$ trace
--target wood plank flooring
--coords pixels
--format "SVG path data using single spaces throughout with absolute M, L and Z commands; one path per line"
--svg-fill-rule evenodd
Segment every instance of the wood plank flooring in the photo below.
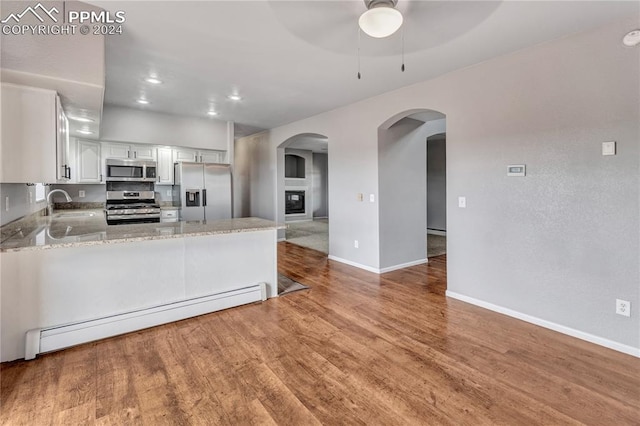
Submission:
M 379 276 L 328 260 L 324 254 L 285 242 L 278 245 L 280 272 L 312 288 L 254 305 L 240 307 L 40 356 L 35 361 L 5 363 L 0 366 L 0 425 L 144 424 L 149 425 L 269 425 L 359 424 L 542 425 L 584 424 L 597 425 L 640 425 L 640 360 L 445 297 L 446 256 L 432 258 L 430 263 Z

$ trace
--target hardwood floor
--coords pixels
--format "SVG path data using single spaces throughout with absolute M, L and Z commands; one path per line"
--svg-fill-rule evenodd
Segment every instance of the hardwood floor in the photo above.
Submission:
M 445 297 L 446 257 L 431 258 L 430 263 L 379 276 L 328 260 L 324 254 L 286 243 L 279 243 L 279 271 L 312 288 L 266 302 L 240 307 L 44 355 L 33 361 L 6 363 L 0 367 L 1 393 L 0 424 L 48 425 L 195 424 L 288 424 L 292 425 L 345 424 L 557 425 L 561 424 L 640 425 L 640 360 Z

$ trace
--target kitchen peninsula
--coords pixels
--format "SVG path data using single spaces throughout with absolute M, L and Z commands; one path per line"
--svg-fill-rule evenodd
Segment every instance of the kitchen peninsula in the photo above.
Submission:
M 40 353 L 260 300 L 277 296 L 276 249 L 277 226 L 272 222 L 257 218 L 107 226 L 102 210 L 70 210 L 57 212 L 51 217 L 34 217 L 1 243 L 2 263 L 1 360 L 29 359 Z

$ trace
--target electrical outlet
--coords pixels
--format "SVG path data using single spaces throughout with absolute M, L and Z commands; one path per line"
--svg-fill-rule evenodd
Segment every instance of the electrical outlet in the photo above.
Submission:
M 78 196 L 80 197 L 78 198 L 84 198 L 85 196 L 85 190 L 79 190 Z
M 628 317 L 630 317 L 630 310 L 631 306 L 629 301 L 618 299 L 616 299 L 616 314 Z
M 369 199 L 369 200 L 371 203 L 375 202 L 375 198 L 374 194 L 370 194 Z
M 466 197 L 458 197 L 458 204 L 459 208 L 466 208 Z
M 172 196 L 172 191 L 173 190 L 169 189 L 167 190 L 166 191 L 166 195 L 168 196 Z
M 358 240 L 354 240 L 354 248 L 359 248 L 359 242 Z

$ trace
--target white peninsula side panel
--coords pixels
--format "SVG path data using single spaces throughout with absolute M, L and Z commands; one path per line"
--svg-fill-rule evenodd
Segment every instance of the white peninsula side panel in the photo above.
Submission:
M 266 283 L 267 297 L 277 297 L 276 229 L 265 230 L 116 243 L 5 252 L 1 253 L 1 362 L 25 358 L 25 335 L 28 330 L 48 328 L 109 317 L 232 290 L 259 283 Z

